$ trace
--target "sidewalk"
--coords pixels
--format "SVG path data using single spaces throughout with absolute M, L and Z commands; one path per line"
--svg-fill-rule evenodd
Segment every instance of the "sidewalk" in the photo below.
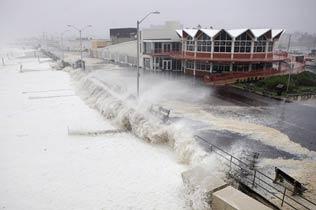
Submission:
M 91 130 L 114 129 L 111 125 L 94 110 L 89 108 L 74 92 L 68 73 L 61 71 L 50 71 L 48 59 L 40 64 L 33 58 L 18 59 L 5 66 L 0 66 L 0 114 L 1 118 L 0 125 L 0 209 L 7 209 L 125 209 L 186 209 L 182 189 L 181 173 L 187 168 L 177 163 L 173 153 L 167 146 L 150 145 L 127 133 L 89 137 L 90 136 L 68 136 L 67 127 L 77 130 Z M 19 73 L 19 63 L 23 64 L 24 73 Z

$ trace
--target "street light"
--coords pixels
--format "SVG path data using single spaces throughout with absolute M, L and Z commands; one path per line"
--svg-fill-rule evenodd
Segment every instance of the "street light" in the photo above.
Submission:
M 80 42 L 80 55 L 81 65 L 82 63 L 82 58 L 83 60 L 82 55 L 82 31 L 89 27 L 92 27 L 92 25 L 87 25 L 84 27 L 80 29 L 73 25 L 67 25 L 67 26 L 72 28 L 79 32 Z
M 154 11 L 147 14 L 147 15 L 143 17 L 140 21 L 137 21 L 137 97 L 139 97 L 139 88 L 140 72 L 139 64 L 140 56 L 140 42 L 139 37 L 140 39 L 139 32 L 139 27 L 142 22 L 149 16 L 153 14 L 160 14 L 160 12 L 158 11 Z
M 60 43 L 61 47 L 60 45 L 62 52 L 62 57 L 64 61 L 64 51 L 63 42 L 63 38 L 64 34 L 68 32 L 69 31 L 71 30 L 66 30 L 62 32 L 60 36 L 61 40 L 61 45 Z
M 288 92 L 290 83 L 291 72 L 293 68 L 292 63 L 292 57 L 291 60 L 290 64 L 287 63 L 289 68 L 288 80 L 287 83 L 286 93 L 288 96 Z M 291 41 L 291 34 L 290 34 L 288 42 L 288 47 L 287 52 L 289 56 L 290 51 Z

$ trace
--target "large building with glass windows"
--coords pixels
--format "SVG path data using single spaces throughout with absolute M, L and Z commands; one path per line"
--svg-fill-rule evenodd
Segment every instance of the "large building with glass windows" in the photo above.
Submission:
M 143 64 L 144 68 L 152 69 L 171 70 L 183 71 L 184 73 L 204 78 L 206 80 L 210 80 L 224 76 L 232 78 L 242 77 L 244 75 L 259 75 L 266 76 L 281 71 L 281 67 L 283 62 L 288 59 L 286 53 L 278 53 L 273 50 L 276 42 L 280 37 L 284 30 L 264 29 L 234 29 L 230 30 L 222 29 L 204 29 L 191 29 L 175 30 L 174 32 L 178 37 L 171 40 L 155 38 L 156 39 L 142 39 L 143 48 Z

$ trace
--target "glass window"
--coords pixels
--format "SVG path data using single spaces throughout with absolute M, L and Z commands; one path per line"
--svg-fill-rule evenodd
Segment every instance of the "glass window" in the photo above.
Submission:
M 192 37 L 188 36 L 186 43 L 187 43 L 187 48 L 186 46 L 187 50 L 188 51 L 195 51 L 195 43 Z
M 265 52 L 266 43 L 266 39 L 265 36 L 262 36 L 258 38 L 257 41 L 254 42 L 254 52 Z
M 202 52 L 211 52 L 211 44 L 212 46 L 211 38 L 205 34 L 204 33 L 198 38 L 197 43 L 197 51 Z
M 229 72 L 230 70 L 230 65 L 226 64 L 213 64 L 213 67 L 212 72 L 215 73 Z
M 151 53 L 151 43 L 144 42 L 143 47 L 144 47 L 143 51 L 144 49 L 144 53 Z
M 202 71 L 209 71 L 210 69 L 210 64 L 205 62 L 196 62 L 196 69 Z
M 225 31 L 221 31 L 215 38 L 214 47 L 214 52 L 231 52 L 232 39 Z
M 177 42 L 173 42 L 172 45 L 172 51 L 180 51 L 181 47 L 181 44 Z
M 252 70 L 263 70 L 264 66 L 264 63 L 259 63 L 255 64 L 252 64 Z
M 194 69 L 194 61 L 187 61 L 186 64 L 186 68 L 190 69 Z
M 273 50 L 273 41 L 270 41 L 268 44 L 268 52 L 272 52 Z
M 246 32 L 240 35 L 241 36 L 236 37 L 234 49 L 234 52 L 251 52 L 251 43 L 252 39 L 250 35 Z
M 242 72 L 249 71 L 249 64 L 233 64 L 233 71 Z
M 155 53 L 159 53 L 162 52 L 162 43 L 160 42 L 155 42 L 154 46 L 155 44 Z

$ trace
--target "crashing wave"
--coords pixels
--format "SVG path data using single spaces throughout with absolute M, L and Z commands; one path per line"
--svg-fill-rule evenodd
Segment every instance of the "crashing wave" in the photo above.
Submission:
M 205 160 L 208 155 L 193 139 L 193 134 L 181 120 L 168 124 L 164 123 L 148 111 L 152 104 L 151 104 L 142 100 L 141 102 L 137 101 L 134 96 L 125 89 L 117 85 L 110 84 L 97 78 L 90 74 L 75 70 L 68 70 L 70 73 L 76 84 L 77 91 L 82 98 L 92 107 L 98 110 L 105 118 L 109 119 L 121 128 L 128 130 L 145 141 L 155 144 L 168 144 L 175 152 L 179 161 L 179 162 L 187 164 L 199 164 Z

